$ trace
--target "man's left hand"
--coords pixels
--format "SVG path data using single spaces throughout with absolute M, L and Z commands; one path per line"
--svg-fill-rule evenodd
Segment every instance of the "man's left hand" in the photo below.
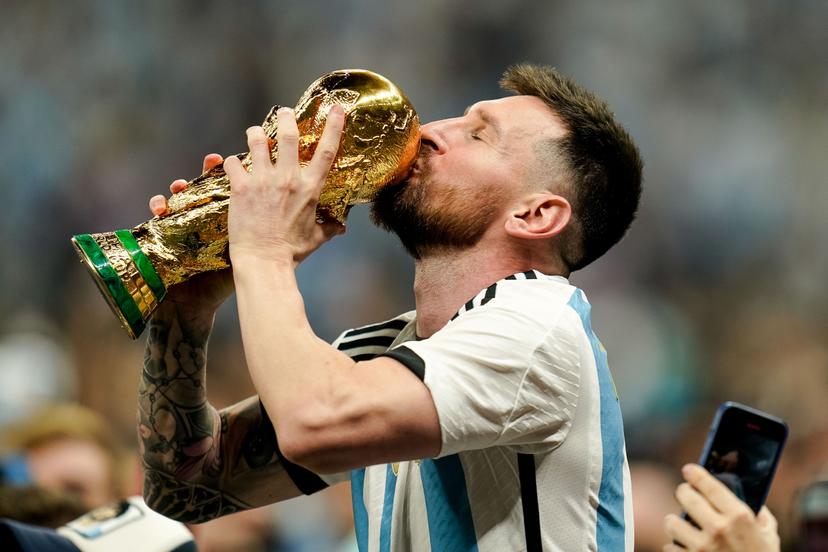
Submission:
M 237 157 L 229 157 L 224 163 L 224 168 L 231 181 L 231 190 L 228 220 L 231 259 L 234 265 L 249 257 L 294 263 L 302 260 L 335 235 L 344 233 L 344 226 L 336 222 L 317 222 L 316 209 L 320 193 L 339 147 L 345 117 L 343 108 L 337 105 L 332 107 L 328 115 L 325 128 L 312 159 L 305 167 L 300 166 L 298 152 L 299 134 L 293 110 L 286 108 L 279 109 L 277 137 L 279 148 L 276 164 L 272 163 L 268 138 L 260 126 L 248 128 L 247 133 L 251 164 L 248 172 Z

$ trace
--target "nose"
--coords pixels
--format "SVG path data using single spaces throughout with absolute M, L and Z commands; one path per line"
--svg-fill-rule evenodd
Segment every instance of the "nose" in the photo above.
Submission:
M 434 121 L 421 126 L 421 142 L 423 146 L 431 148 L 433 153 L 440 154 L 444 153 L 448 150 L 445 132 L 445 121 Z

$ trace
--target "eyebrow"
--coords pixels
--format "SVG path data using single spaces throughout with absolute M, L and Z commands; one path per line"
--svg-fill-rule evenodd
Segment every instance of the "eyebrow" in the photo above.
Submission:
M 502 135 L 501 128 L 497 121 L 489 114 L 489 112 L 481 108 L 477 108 L 476 112 L 481 119 L 488 125 L 491 126 L 498 140 L 500 139 Z M 471 110 L 472 110 L 473 106 L 468 106 L 464 112 L 464 116 L 468 115 Z

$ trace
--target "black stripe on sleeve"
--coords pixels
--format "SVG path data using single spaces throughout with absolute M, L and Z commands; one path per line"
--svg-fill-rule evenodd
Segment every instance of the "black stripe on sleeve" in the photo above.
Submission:
M 392 319 L 392 320 L 355 329 L 348 331 L 344 337 L 345 338 L 349 338 L 354 336 L 381 330 L 390 329 L 401 330 L 409 323 L 403 319 Z
M 259 405 L 262 418 L 262 429 L 268 428 L 272 434 L 275 445 L 275 451 L 280 461 L 286 472 L 298 489 L 305 495 L 309 495 L 328 487 L 327 483 L 316 474 L 309 470 L 301 466 L 291 462 L 285 458 L 279 448 L 277 438 L 271 421 L 268 416 L 262 403 L 259 400 Z
M 535 272 L 533 271 L 528 271 L 523 273 L 525 275 L 526 279 L 537 279 L 537 276 Z
M 517 453 L 518 463 L 525 536 L 527 552 L 542 552 L 542 544 L 537 489 L 535 460 L 532 454 Z
M 339 344 L 338 349 L 343 351 L 346 350 L 366 346 L 389 347 L 393 342 L 396 336 L 374 336 L 360 339 L 356 339 L 352 341 L 344 341 Z
M 422 382 L 424 380 L 425 368 L 425 363 L 423 359 L 413 351 L 404 345 L 395 348 L 380 355 L 389 357 L 401 363 L 414 373 Z

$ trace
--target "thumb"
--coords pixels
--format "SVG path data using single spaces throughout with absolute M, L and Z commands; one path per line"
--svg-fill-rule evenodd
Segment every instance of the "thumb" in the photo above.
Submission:
M 776 519 L 767 507 L 763 506 L 757 516 L 757 521 L 761 527 L 770 529 L 775 532 L 778 524 Z

